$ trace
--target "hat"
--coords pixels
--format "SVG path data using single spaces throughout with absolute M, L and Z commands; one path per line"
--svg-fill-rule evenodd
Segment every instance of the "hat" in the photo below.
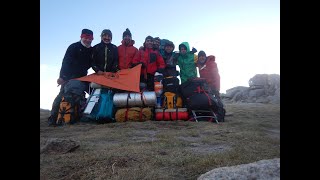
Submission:
M 93 32 L 91 30 L 87 29 L 83 29 L 81 33 L 81 36 L 79 37 L 84 38 L 93 39 Z
M 129 29 L 127 27 L 126 29 L 123 33 L 123 39 L 126 35 L 130 35 L 128 36 L 132 37 L 132 35 Z
M 156 37 L 152 40 L 158 40 L 160 43 L 161 39 L 158 37 Z
M 171 41 L 167 41 L 164 46 L 164 47 L 169 46 L 173 47 L 173 50 L 175 48 L 174 43 Z
M 206 56 L 206 53 L 205 52 L 201 50 L 198 54 L 198 57 L 203 56 L 207 57 Z
M 153 41 L 153 37 L 149 35 L 149 37 L 148 35 L 145 39 L 146 42 L 147 39 L 151 39 L 149 40 Z
M 104 36 L 106 34 L 110 36 L 111 38 L 112 36 L 112 32 L 108 29 L 104 29 L 101 34 L 101 36 Z
M 93 32 L 91 30 L 87 29 L 83 29 L 81 34 L 93 35 Z

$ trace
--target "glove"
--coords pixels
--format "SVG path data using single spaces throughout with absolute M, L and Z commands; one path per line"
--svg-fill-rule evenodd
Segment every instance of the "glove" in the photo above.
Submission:
M 193 46 L 192 49 L 190 52 L 193 54 L 197 52 L 197 48 L 196 50 Z

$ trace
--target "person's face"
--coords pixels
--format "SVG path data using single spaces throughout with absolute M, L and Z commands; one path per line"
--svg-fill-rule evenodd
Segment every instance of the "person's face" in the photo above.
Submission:
M 186 51 L 187 52 L 185 47 L 182 46 L 180 49 L 180 53 L 184 55 L 185 53 L 186 55 Z
M 123 39 L 125 43 L 125 44 L 129 44 L 131 40 L 131 36 L 130 35 L 126 35 L 126 37 L 125 35 Z
M 157 39 L 156 38 L 153 42 L 154 46 L 158 48 L 160 47 L 160 41 Z
M 110 37 L 109 34 L 103 34 L 105 35 L 101 36 L 101 40 L 105 43 L 107 43 L 105 44 L 111 43 L 112 39 L 111 35 Z
M 173 51 L 173 47 L 171 46 L 165 46 L 165 50 L 167 53 L 171 53 Z
M 153 41 L 151 39 L 147 39 L 145 42 L 146 49 L 147 48 L 152 48 L 153 46 Z
M 200 63 L 204 63 L 206 59 L 206 56 L 199 56 L 198 59 L 199 62 L 200 60 Z
M 83 43 L 88 47 L 90 47 L 93 40 L 92 38 L 83 37 L 82 40 Z

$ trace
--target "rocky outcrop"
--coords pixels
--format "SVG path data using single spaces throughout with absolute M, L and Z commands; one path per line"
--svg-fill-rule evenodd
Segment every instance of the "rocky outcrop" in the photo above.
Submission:
M 248 103 L 265 103 L 280 104 L 280 75 L 276 74 L 257 74 L 249 80 L 249 87 L 241 86 L 239 86 L 226 90 L 226 94 L 221 94 L 223 101 L 231 103 L 239 102 Z
M 234 166 L 217 168 L 210 171 L 200 176 L 197 180 L 203 180 L 224 179 L 229 179 L 246 180 L 250 179 L 263 180 L 279 180 L 280 178 L 280 158 L 274 158 L 276 159 L 264 160 L 258 161 L 253 163 Z

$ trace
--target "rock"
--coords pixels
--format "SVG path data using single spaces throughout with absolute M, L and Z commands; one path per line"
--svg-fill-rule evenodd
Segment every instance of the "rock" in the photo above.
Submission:
M 50 154 L 62 154 L 74 151 L 76 149 L 79 147 L 80 147 L 80 142 L 71 139 L 55 138 L 49 138 L 43 148 L 40 149 L 40 155 L 41 153 Z
M 261 180 L 280 180 L 280 158 L 276 158 L 274 159 L 257 161 L 249 164 L 245 164 L 234 166 L 217 168 L 210 171 L 200 176 L 197 180 L 202 180 L 223 179 L 229 179 L 246 180 L 250 179 Z
M 226 90 L 226 94 L 224 94 L 220 97 L 226 102 L 230 102 L 229 101 L 233 103 L 239 102 L 248 103 L 268 103 L 279 104 L 280 102 L 280 75 L 276 74 L 256 74 L 254 77 L 250 78 L 249 83 L 249 87 L 239 86 Z

